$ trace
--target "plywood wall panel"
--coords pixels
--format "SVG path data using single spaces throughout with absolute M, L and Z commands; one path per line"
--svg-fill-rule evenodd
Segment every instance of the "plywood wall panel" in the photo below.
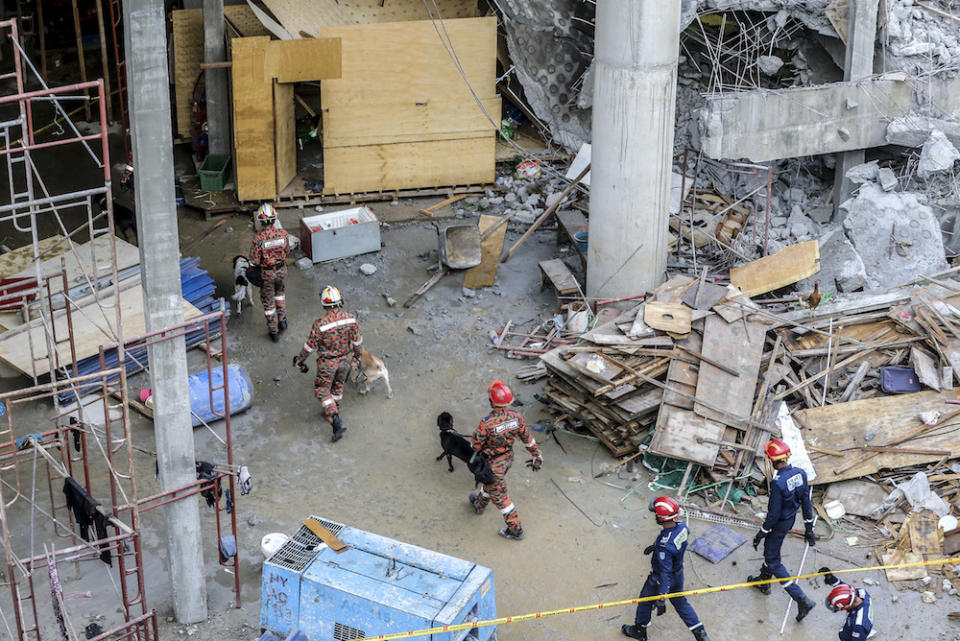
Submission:
M 176 129 L 179 136 L 190 136 L 191 108 L 193 90 L 200 72 L 200 65 L 204 57 L 202 13 L 200 9 L 172 11 L 173 47 L 173 73 L 176 114 Z

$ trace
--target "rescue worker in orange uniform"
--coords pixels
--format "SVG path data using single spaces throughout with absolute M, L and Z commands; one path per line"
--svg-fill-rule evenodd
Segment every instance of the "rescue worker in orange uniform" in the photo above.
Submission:
M 291 250 L 286 230 L 276 227 L 277 214 L 273 206 L 266 202 L 258 210 L 256 217 L 262 229 L 254 236 L 248 256 L 251 265 L 260 268 L 262 279 L 260 293 L 270 337 L 276 343 L 279 339 L 279 332 L 287 329 L 287 319 L 285 301 L 285 279 L 287 274 L 286 259 Z
M 340 403 L 343 393 L 344 383 L 353 366 L 359 366 L 363 341 L 355 314 L 342 310 L 342 295 L 336 287 L 328 286 L 321 291 L 321 302 L 327 313 L 315 321 L 310 334 L 299 355 L 293 358 L 293 364 L 304 372 L 309 371 L 304 361 L 312 352 L 317 352 L 317 374 L 314 385 L 315 397 L 321 401 L 323 412 L 333 429 L 332 442 L 338 441 L 346 430 L 340 417 Z
M 480 423 L 472 438 L 472 448 L 480 455 L 485 456 L 489 462 L 494 478 L 492 483 L 483 485 L 479 493 L 470 493 L 469 500 L 475 512 L 480 515 L 491 500 L 500 511 L 506 523 L 506 527 L 501 528 L 498 533 L 505 538 L 515 540 L 524 539 L 524 533 L 517 510 L 508 496 L 505 477 L 513 461 L 513 442 L 518 437 L 533 458 L 526 464 L 536 472 L 541 468 L 543 461 L 538 445 L 526 426 L 523 417 L 509 406 L 514 402 L 514 396 L 510 388 L 499 379 L 489 385 L 488 395 L 492 411 Z

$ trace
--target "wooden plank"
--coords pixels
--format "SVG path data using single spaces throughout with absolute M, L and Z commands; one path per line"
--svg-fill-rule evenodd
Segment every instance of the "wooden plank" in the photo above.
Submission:
M 772 291 L 806 278 L 819 271 L 819 248 L 818 241 L 812 240 L 789 246 L 776 253 L 731 269 L 730 274 L 731 283 L 748 296 L 754 296 Z
M 710 316 L 705 321 L 702 353 L 708 358 L 718 362 L 739 373 L 739 376 L 733 376 L 704 361 L 700 365 L 700 374 L 697 386 L 697 398 L 725 410 L 727 414 L 723 414 L 699 402 L 695 406 L 695 413 L 728 424 L 733 416 L 746 422 L 751 416 L 754 397 L 767 327 L 761 323 L 737 321 L 729 324 L 718 316 Z
M 28 375 L 34 372 L 41 373 L 50 371 L 46 356 L 46 340 L 41 320 L 37 319 L 28 326 L 19 327 L 11 333 L 0 335 L 0 360 Z M 101 308 L 95 301 L 90 301 L 72 312 L 73 333 L 78 360 L 97 354 L 100 345 L 114 341 L 114 328 L 115 315 L 112 307 Z M 134 286 L 122 289 L 119 296 L 125 336 L 136 336 L 146 332 L 142 287 L 138 281 Z M 66 336 L 68 331 L 65 314 L 58 312 L 53 320 L 58 336 Z M 186 320 L 200 316 L 201 312 L 191 304 L 181 298 Z M 118 296 L 114 293 L 101 296 L 102 304 L 113 306 Z M 35 366 L 31 357 L 30 348 L 31 341 L 38 360 Z M 69 359 L 69 345 L 60 345 L 64 357 Z
M 340 39 L 334 36 L 314 39 L 282 40 L 272 41 L 267 49 L 266 60 L 267 69 L 279 83 L 288 83 L 318 81 L 340 78 L 342 72 Z
M 340 553 L 346 549 L 348 546 L 344 543 L 318 521 L 315 518 L 311 517 L 303 522 L 306 527 L 326 544 L 335 552 Z
M 432 217 L 434 212 L 446 206 L 467 198 L 469 194 L 459 194 L 444 199 L 426 208 L 419 210 L 419 213 Z
M 330 26 L 362 23 L 397 22 L 415 20 L 429 20 L 429 16 L 421 0 L 268 0 L 264 3 L 291 34 L 304 34 L 308 37 L 320 37 Z M 478 15 L 476 0 L 436 0 L 436 4 L 430 4 L 445 19 L 474 17 Z
M 33 261 L 34 253 L 32 244 L 28 244 L 0 255 L 0 278 L 5 278 L 22 275 L 25 270 L 33 271 Z M 45 258 L 52 258 L 67 252 L 70 248 L 66 243 L 57 245 L 65 237 L 57 235 L 42 239 L 38 243 L 39 254 L 46 254 Z
M 484 287 L 490 287 L 494 285 L 500 257 L 503 248 L 507 227 L 503 225 L 481 241 L 482 257 L 481 264 L 465 271 L 463 286 L 472 289 Z M 481 236 L 499 222 L 502 217 L 486 215 L 481 215 L 478 225 Z
M 202 9 L 186 9 L 172 11 L 173 49 L 173 73 L 177 131 L 178 135 L 190 137 L 191 133 L 191 118 L 193 90 L 200 72 L 200 66 L 204 58 Z
M 468 138 L 488 135 L 493 131 L 492 126 L 484 112 L 473 98 L 466 100 L 446 100 L 442 98 L 434 100 L 395 102 L 355 103 L 347 105 L 334 105 L 323 109 L 324 147 L 344 147 L 362 145 Z M 499 114 L 501 110 L 500 98 L 489 98 L 481 101 L 487 114 Z M 357 123 L 362 122 L 364 127 L 358 128 Z
M 294 85 L 274 82 L 273 87 L 274 121 L 274 137 L 276 164 L 276 191 L 281 191 L 291 182 L 296 175 L 297 168 L 296 147 L 296 127 L 294 111 Z
M 321 93 L 324 109 L 357 104 L 471 101 L 473 96 L 458 68 L 451 61 L 443 40 L 437 36 L 433 23 L 428 20 L 384 24 L 360 24 L 328 27 L 323 30 L 323 38 L 340 38 L 342 43 L 342 71 L 340 79 L 329 79 L 321 81 Z M 449 19 L 444 17 L 445 32 L 456 51 L 467 80 L 481 100 L 496 98 L 496 17 Z M 355 127 L 361 129 L 364 121 L 355 118 Z M 490 134 L 493 139 L 495 131 L 491 126 Z
M 690 308 L 682 304 L 655 302 L 651 301 L 645 304 L 644 309 L 643 320 L 646 325 L 654 329 L 682 334 L 690 333 L 691 315 Z
M 715 464 L 719 448 L 718 443 L 722 437 L 724 429 L 722 424 L 700 416 L 690 411 L 664 405 L 650 444 L 649 451 L 654 454 L 696 463 L 710 467 Z
M 479 138 L 324 149 L 324 194 L 330 194 L 401 189 L 434 186 L 493 182 L 495 178 L 494 150 L 496 141 L 492 135 Z
M 942 456 L 934 455 L 891 453 L 863 454 L 861 447 L 867 444 L 864 438 L 868 432 L 876 431 L 870 443 L 879 446 L 894 446 L 902 443 L 906 448 L 950 451 L 954 457 L 960 454 L 960 440 L 956 439 L 955 430 L 960 424 L 960 416 L 944 417 L 940 425 L 932 427 L 922 425 L 918 417 L 920 412 L 946 407 L 944 401 L 955 396 L 949 392 L 943 393 L 926 391 L 916 393 L 866 399 L 796 411 L 795 415 L 805 427 L 804 433 L 807 441 L 823 448 L 844 452 L 843 459 L 832 458 L 815 463 L 818 474 L 813 484 L 829 483 L 873 474 L 882 469 L 890 469 L 938 461 Z M 910 439 L 910 431 L 915 425 L 919 429 L 930 427 L 923 433 Z M 835 475 L 834 470 L 845 468 L 841 473 Z
M 226 5 L 223 9 L 225 18 L 237 29 L 242 37 L 261 36 L 269 36 L 270 33 L 259 20 L 249 6 L 245 4 L 239 5 Z
M 249 200 L 272 199 L 277 194 L 272 80 L 266 69 L 266 53 L 271 41 L 269 37 L 246 37 L 232 40 L 233 80 L 235 165 L 237 182 L 237 195 L 240 201 Z
M 538 265 L 540 269 L 549 280 L 555 290 L 562 294 L 579 292 L 580 288 L 578 283 L 573 275 L 561 258 L 539 261 Z

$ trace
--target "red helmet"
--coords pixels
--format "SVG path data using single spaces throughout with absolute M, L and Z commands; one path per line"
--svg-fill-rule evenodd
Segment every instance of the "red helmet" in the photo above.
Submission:
M 848 610 L 852 607 L 857 595 L 855 589 L 846 584 L 840 584 L 833 588 L 826 599 L 826 607 L 832 611 L 836 612 L 839 610 Z
M 766 455 L 772 462 L 785 461 L 790 457 L 791 453 L 790 449 L 784 441 L 777 439 L 771 439 L 766 445 L 765 449 Z
M 656 517 L 658 523 L 675 520 L 680 514 L 681 509 L 679 503 L 672 498 L 665 496 L 661 496 L 653 498 L 649 507 L 650 511 L 655 513 Z
M 495 407 L 505 407 L 511 405 L 514 400 L 514 396 L 510 388 L 503 382 L 499 380 L 494 380 L 488 388 L 488 394 L 491 405 Z

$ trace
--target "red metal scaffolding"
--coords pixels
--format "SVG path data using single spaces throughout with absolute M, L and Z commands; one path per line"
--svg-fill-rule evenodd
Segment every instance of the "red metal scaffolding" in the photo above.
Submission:
M 40 640 L 48 612 L 52 618 L 69 615 L 56 592 L 57 565 L 108 552 L 115 559 L 123 620 L 94 639 L 158 641 L 156 614 L 148 608 L 144 573 L 141 513 L 214 489 L 217 539 L 228 530 L 236 537 L 235 465 L 233 459 L 225 311 L 210 313 L 187 322 L 131 338 L 124 338 L 119 293 L 122 289 L 114 232 L 107 114 L 102 80 L 52 88 L 46 86 L 20 45 L 16 20 L 0 21 L 0 33 L 6 33 L 14 46 L 14 72 L 0 75 L 0 79 L 15 79 L 15 93 L 0 96 L 0 105 L 17 103 L 19 117 L 0 123 L 0 156 L 6 164 L 10 202 L 0 206 L 0 221 L 8 221 L 31 239 L 34 275 L 0 287 L 0 308 L 21 310 L 30 342 L 33 386 L 0 395 L 6 425 L 0 417 L 0 523 L 18 640 Z M 152 474 L 154 453 L 133 443 L 127 379 L 130 365 L 145 368 L 130 352 L 199 331 L 205 336 L 210 408 L 218 407 L 214 396 L 222 396 L 224 412 L 213 412 L 224 421 L 225 463 L 217 463 L 215 477 L 140 498 L 137 487 L 137 459 L 145 458 Z M 95 488 L 109 482 L 110 505 L 100 506 L 113 534 L 86 542 L 79 536 L 73 516 L 56 485 L 69 477 L 93 497 Z M 80 146 L 102 177 L 92 187 L 52 194 L 38 166 L 69 144 Z M 99 348 L 99 371 L 80 375 L 73 320 L 93 300 L 105 324 L 103 344 Z M 40 266 L 50 249 L 41 250 L 38 221 L 54 219 L 70 258 L 76 261 L 81 285 L 68 281 L 66 260 L 61 257 L 58 271 Z M 62 102 L 89 101 L 88 89 L 99 104 L 99 132 L 83 135 L 70 121 Z M 34 126 L 36 103 L 48 103 L 63 123 L 64 134 L 48 140 L 38 140 Z M 22 534 L 11 529 L 25 521 L 7 518 L 18 510 L 29 510 L 30 547 L 24 556 Z M 224 561 L 220 563 L 233 572 L 237 608 L 240 604 L 239 555 Z M 79 248 L 74 241 L 75 234 L 91 240 L 104 236 L 108 256 L 97 256 L 97 246 L 92 241 Z M 50 573 L 49 601 L 36 589 L 35 578 L 38 572 Z M 36 405 L 45 399 L 53 402 L 54 418 L 36 418 Z M 224 518 L 220 486 L 228 485 L 235 508 Z M 45 500 L 36 495 L 38 463 L 46 470 Z M 26 70 L 32 72 L 43 89 L 24 91 Z M 103 409 L 102 425 L 95 425 L 87 418 L 94 403 Z M 42 327 L 42 344 L 34 344 L 32 328 Z M 61 408 L 62 397 L 76 399 L 76 407 Z M 57 549 L 56 538 L 69 537 L 69 547 Z M 222 385 L 215 384 L 214 369 L 222 367 Z M 107 207 L 101 212 L 93 205 L 103 196 Z M 92 467 L 90 459 L 100 453 L 104 463 Z M 35 541 L 43 542 L 44 554 L 36 554 Z M 222 348 L 217 352 L 211 344 L 219 335 Z M 23 479 L 31 478 L 29 497 Z M 111 3 L 115 34 L 118 21 Z M 47 528 L 35 524 L 39 514 Z M 108 263 L 108 273 L 102 273 L 99 266 Z M 35 364 L 46 361 L 45 371 Z M 127 126 L 124 108 L 124 138 Z

